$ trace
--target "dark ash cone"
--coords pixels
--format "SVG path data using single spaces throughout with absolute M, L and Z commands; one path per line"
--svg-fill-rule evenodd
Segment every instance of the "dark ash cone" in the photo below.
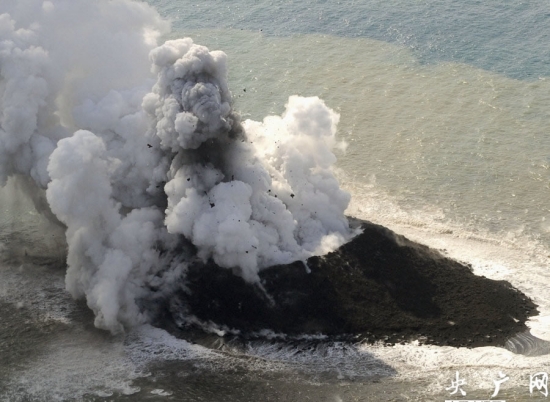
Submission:
M 529 316 L 536 314 L 536 305 L 526 296 L 504 281 L 496 281 L 474 275 L 468 267 L 445 257 L 435 250 L 408 240 L 384 227 L 367 222 L 362 222 L 363 233 L 334 252 L 322 257 L 312 257 L 307 260 L 309 274 L 302 262 L 268 268 L 260 273 L 261 283 L 272 300 L 271 302 L 258 287 L 247 284 L 239 277 L 211 262 L 190 267 L 186 292 L 181 291 L 172 300 L 170 309 L 174 319 L 189 314 L 196 316 L 200 320 L 240 330 L 243 337 L 264 329 L 293 336 L 308 334 L 324 334 L 335 339 L 359 339 L 373 342 L 379 340 L 389 343 L 418 339 L 424 343 L 459 346 L 503 345 L 508 338 L 526 330 L 525 322 Z

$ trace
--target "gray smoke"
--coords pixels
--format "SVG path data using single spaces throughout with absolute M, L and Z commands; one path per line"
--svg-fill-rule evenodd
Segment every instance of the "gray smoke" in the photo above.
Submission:
M 258 280 L 258 271 L 271 265 L 301 260 L 333 250 L 353 236 L 344 215 L 350 196 L 340 189 L 333 173 L 336 126 L 340 117 L 319 99 L 290 96 L 284 115 L 266 117 L 263 122 L 241 121 L 233 109 L 227 78 L 226 54 L 194 44 L 190 38 L 169 41 L 158 47 L 155 40 L 168 28 L 155 11 L 143 3 L 127 0 L 83 0 L 29 1 L 3 0 L 0 4 L 0 178 L 4 184 L 7 178 L 16 174 L 30 177 L 37 187 L 46 188 L 47 204 L 57 219 L 65 225 L 68 248 L 66 286 L 74 297 L 84 298 L 96 315 L 96 326 L 117 332 L 150 319 L 147 302 L 166 296 L 183 283 L 188 262 L 194 258 L 213 259 L 218 265 L 234 270 L 250 283 Z

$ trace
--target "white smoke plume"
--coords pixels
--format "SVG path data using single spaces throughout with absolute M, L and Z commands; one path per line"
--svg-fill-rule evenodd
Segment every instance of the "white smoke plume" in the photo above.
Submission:
M 344 243 L 352 234 L 344 215 L 350 196 L 340 189 L 331 169 L 336 159 L 331 149 L 339 145 L 335 137 L 339 116 L 317 98 L 290 97 L 284 115 L 266 117 L 263 122 L 241 121 L 233 108 L 227 80 L 226 54 L 194 44 L 191 39 L 171 40 L 158 47 L 156 41 L 168 28 L 151 6 L 131 0 L 0 0 L 0 181 L 17 174 L 31 177 L 39 188 L 45 188 L 50 210 L 65 225 L 68 250 L 66 284 L 73 297 L 83 297 L 96 315 L 96 326 L 115 332 L 150 319 L 148 305 L 154 299 L 168 297 L 174 288 L 184 283 L 186 265 L 195 259 L 213 259 L 218 265 L 229 268 L 249 282 L 256 282 L 260 269 L 325 253 Z

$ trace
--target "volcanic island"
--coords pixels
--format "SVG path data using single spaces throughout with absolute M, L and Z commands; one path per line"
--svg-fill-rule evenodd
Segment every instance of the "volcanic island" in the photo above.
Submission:
M 320 336 L 324 339 L 371 343 L 382 342 L 387 345 L 416 341 L 424 344 L 445 345 L 457 347 L 505 346 L 507 340 L 528 330 L 526 322 L 529 317 L 537 314 L 537 307 L 530 298 L 505 281 L 498 281 L 475 275 L 470 266 L 448 258 L 435 249 L 413 242 L 383 226 L 366 221 L 350 218 L 351 224 L 361 229 L 361 233 L 335 251 L 323 256 L 315 256 L 303 261 L 269 267 L 259 272 L 261 286 L 249 284 L 226 268 L 219 267 L 212 261 L 192 263 L 188 269 L 186 286 L 166 302 L 159 324 L 172 332 L 209 327 L 225 328 L 227 336 L 237 336 L 243 339 L 255 339 L 269 334 L 282 334 L 287 339 L 298 339 L 306 335 Z M 190 320 L 180 319 L 185 316 L 194 318 Z

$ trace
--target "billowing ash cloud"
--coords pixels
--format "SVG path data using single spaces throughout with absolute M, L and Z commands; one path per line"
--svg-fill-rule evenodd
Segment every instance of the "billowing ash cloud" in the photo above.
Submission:
M 339 117 L 319 99 L 291 96 L 283 116 L 267 116 L 263 122 L 242 121 L 232 108 L 225 53 L 194 44 L 191 39 L 171 40 L 157 47 L 156 38 L 167 29 L 165 23 L 145 4 L 127 0 L 95 1 L 84 0 L 28 1 L 5 0 L 0 7 L 0 180 L 16 174 L 31 177 L 39 188 L 45 188 L 50 209 L 65 226 L 68 252 L 67 288 L 74 297 L 84 297 L 96 316 L 95 325 L 115 332 L 150 319 L 152 301 L 166 297 L 185 282 L 185 267 L 195 259 L 211 259 L 252 283 L 258 280 L 258 271 L 271 265 L 291 262 L 331 251 L 352 236 L 344 214 L 350 196 L 340 189 L 333 174 L 335 135 Z

